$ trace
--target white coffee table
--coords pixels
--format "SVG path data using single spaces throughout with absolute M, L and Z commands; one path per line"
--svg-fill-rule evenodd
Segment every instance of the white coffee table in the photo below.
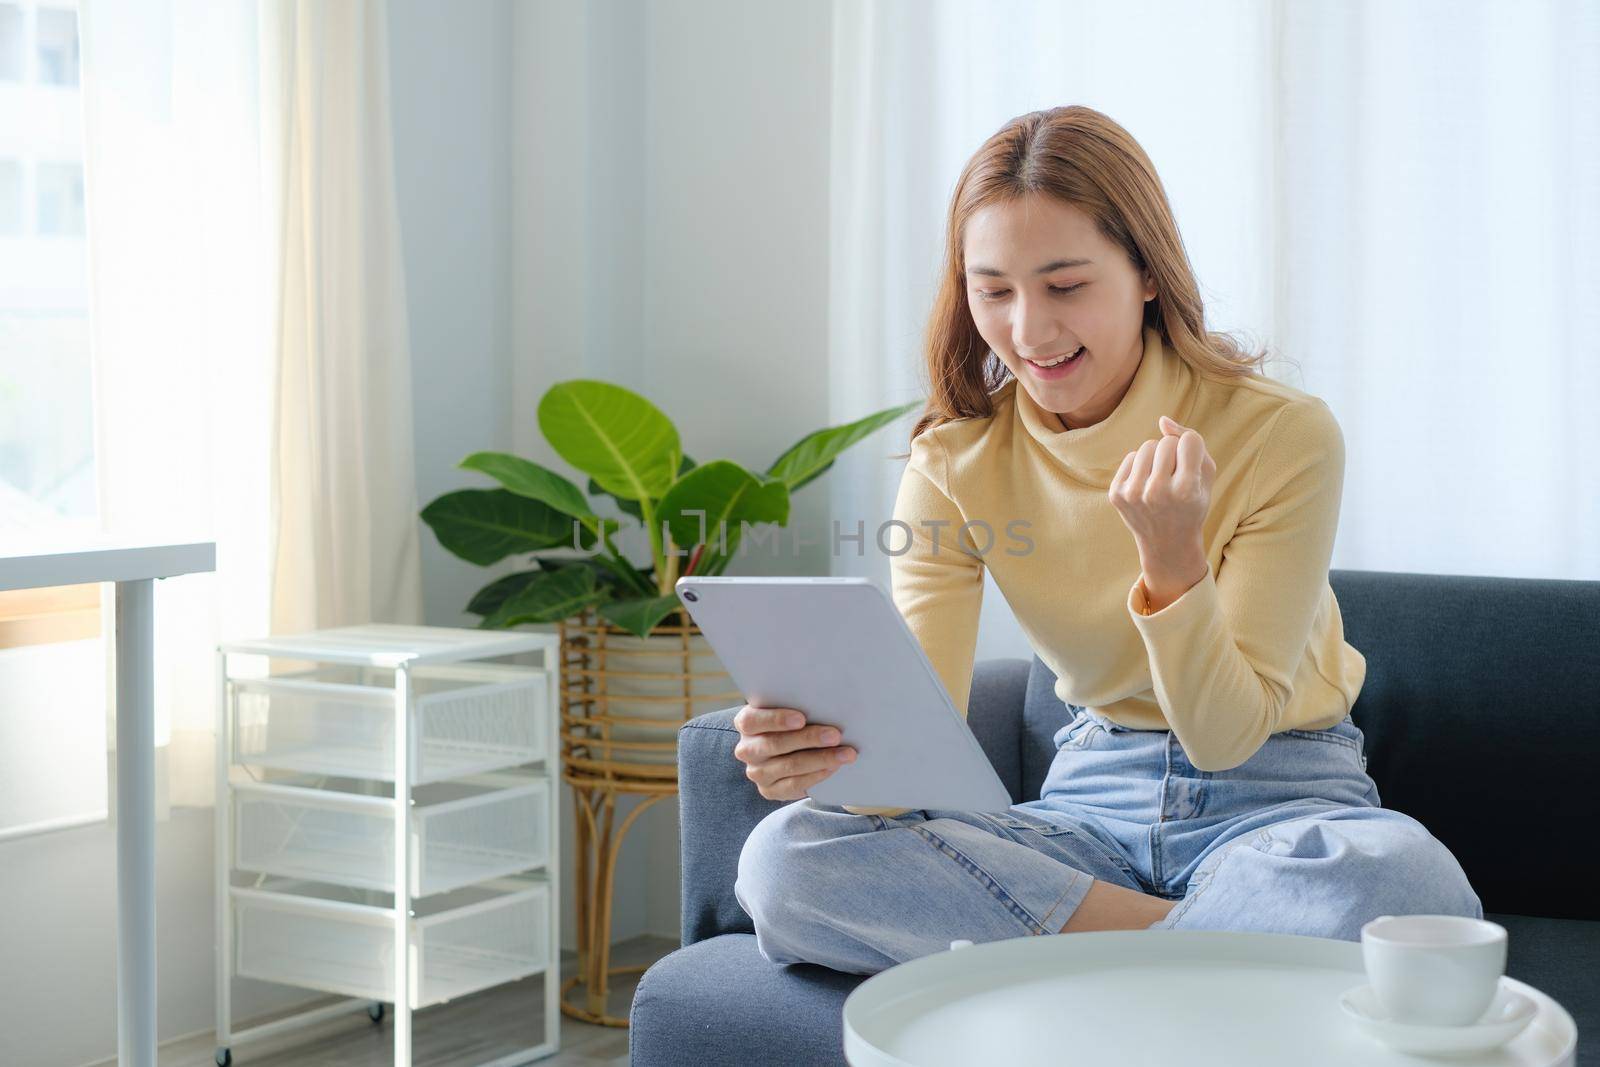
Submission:
M 1512 978 L 1503 980 L 1538 1003 L 1539 1012 L 1527 1029 L 1498 1050 L 1443 1059 L 1396 1052 L 1368 1037 L 1344 1016 L 1337 1000 L 1343 991 L 1365 981 L 1359 943 L 1279 934 L 1190 931 L 1112 931 L 1010 939 L 920 957 L 875 975 L 852 991 L 843 1008 L 845 1056 L 852 1067 L 937 1067 L 997 1062 L 1016 1067 L 1070 1063 L 1199 1067 L 1409 1065 L 1450 1063 L 1453 1067 L 1572 1067 L 1578 1033 L 1570 1014 L 1550 997 Z

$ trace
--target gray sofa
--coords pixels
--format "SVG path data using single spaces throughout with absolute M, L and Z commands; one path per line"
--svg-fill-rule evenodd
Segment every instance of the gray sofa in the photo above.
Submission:
M 1600 814 L 1587 777 L 1600 771 L 1600 581 L 1527 580 L 1334 570 L 1330 576 L 1350 642 L 1365 655 L 1370 670 L 1352 715 L 1365 734 L 1370 767 L 1384 805 L 1416 817 L 1458 856 L 1491 917 L 1510 931 L 1508 973 L 1558 998 L 1579 1026 L 1578 1064 L 1600 1067 L 1600 895 L 1589 865 L 1600 846 Z M 758 955 L 750 919 L 732 894 L 741 846 L 751 829 L 780 803 L 762 799 L 733 755 L 732 707 L 688 721 L 679 733 L 683 945 L 643 975 L 631 1009 L 631 1061 L 636 1067 L 843 1064 L 841 1014 L 844 999 L 866 977 L 809 965 L 775 966 Z M 1036 798 L 1054 753 L 1051 736 L 1068 718 L 1047 667 L 1035 659 L 987 659 L 976 665 L 968 721 L 1014 799 Z

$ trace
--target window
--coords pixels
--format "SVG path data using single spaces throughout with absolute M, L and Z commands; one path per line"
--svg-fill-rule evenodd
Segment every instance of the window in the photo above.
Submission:
M 0 237 L 15 237 L 21 235 L 23 214 L 22 203 L 22 170 L 20 161 L 15 159 L 0 159 Z
M 76 9 L 60 0 L 0 0 L 0 540 L 32 542 L 93 527 L 98 522 L 84 202 L 83 139 Z M 106 806 L 105 655 L 100 587 L 0 592 L 0 691 L 8 711 L 0 725 L 0 750 L 30 754 L 23 774 L 9 770 L 0 786 L 0 837 L 104 817 Z
M 84 233 L 84 206 L 83 169 L 81 161 L 57 162 L 40 161 L 37 165 L 36 185 L 37 189 L 36 231 L 41 236 L 67 236 L 82 237 Z
M 78 86 L 78 40 L 75 10 L 41 6 L 37 11 L 37 58 L 38 82 L 43 85 L 62 86 Z
M 23 79 L 25 46 L 23 11 L 18 3 L 0 3 L 0 82 L 19 82 Z
M 84 217 L 83 134 L 77 79 L 76 11 L 58 6 L 0 3 L 0 56 L 8 50 L 51 55 L 50 78 L 70 78 L 70 86 L 53 79 L 46 91 L 30 81 L 0 82 L 0 535 L 43 532 L 89 524 L 96 518 L 88 293 Z M 29 48 L 29 33 L 40 34 L 37 45 Z

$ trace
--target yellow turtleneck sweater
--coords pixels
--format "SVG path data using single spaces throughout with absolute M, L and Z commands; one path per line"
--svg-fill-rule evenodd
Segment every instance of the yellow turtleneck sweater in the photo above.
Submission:
M 1067 431 L 1012 378 L 993 394 L 993 416 L 950 421 L 914 439 L 893 512 L 913 532 L 909 550 L 891 558 L 892 598 L 964 716 L 972 677 L 985 565 L 1039 657 L 1058 676 L 1054 691 L 1064 703 L 1093 708 L 1110 720 L 1138 729 L 1171 729 L 1196 769 L 1219 772 L 1244 763 L 1276 730 L 1326 728 L 1346 716 L 1364 681 L 1367 662 L 1343 637 L 1342 619 L 1327 577 L 1341 501 L 1344 463 L 1343 433 L 1323 400 L 1258 374 L 1219 383 L 1200 377 L 1147 326 L 1142 359 L 1126 395 L 1106 420 Z M 1135 540 L 1107 496 L 1123 455 L 1163 435 L 1157 420 L 1163 413 L 1200 433 L 1217 467 L 1203 533 L 1209 567 L 1206 576 L 1159 612 L 1146 610 Z M 851 813 L 901 815 L 910 808 L 846 807 Z M 904 530 L 884 535 L 893 549 L 906 544 Z

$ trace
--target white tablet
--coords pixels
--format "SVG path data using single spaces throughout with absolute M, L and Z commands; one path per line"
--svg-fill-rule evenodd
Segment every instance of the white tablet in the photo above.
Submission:
M 834 724 L 859 756 L 807 791 L 821 804 L 1003 812 L 1010 809 L 1012 799 L 889 595 L 871 579 L 856 577 L 690 577 L 679 578 L 674 588 L 750 706 L 799 708 L 811 723 Z

